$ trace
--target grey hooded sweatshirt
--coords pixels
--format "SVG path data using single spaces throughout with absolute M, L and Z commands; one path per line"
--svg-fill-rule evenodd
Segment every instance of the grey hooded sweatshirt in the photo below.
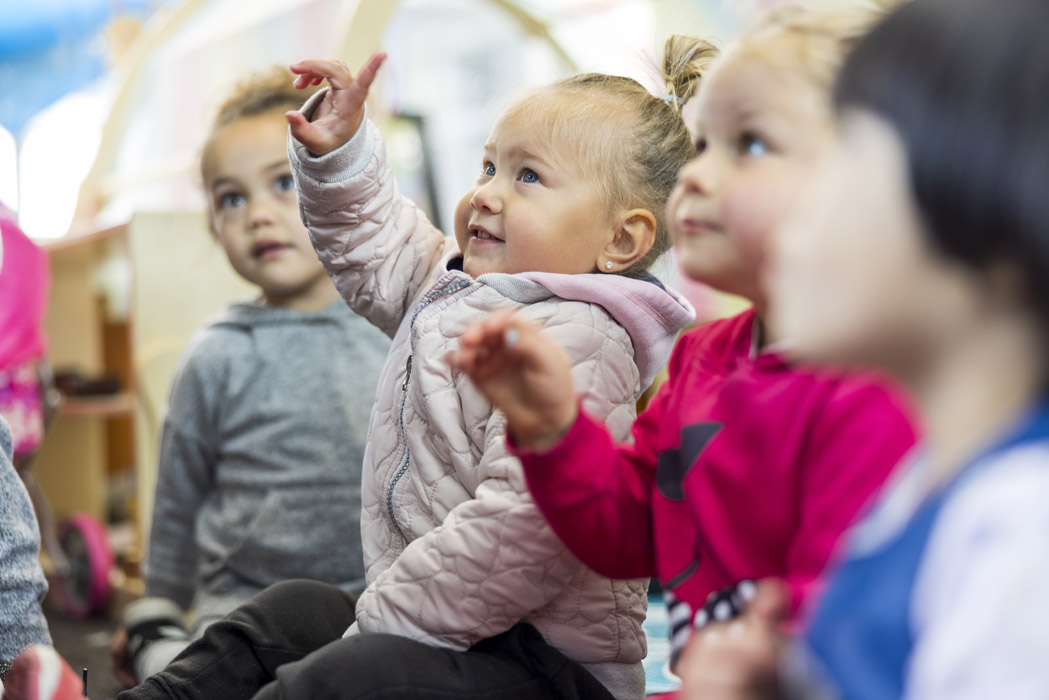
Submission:
M 356 593 L 365 588 L 360 529 L 360 488 L 362 460 L 378 374 L 386 357 L 390 340 L 339 300 L 315 314 L 246 303 L 235 304 L 196 335 L 186 351 L 174 380 L 160 446 L 158 475 L 146 570 L 147 595 L 169 597 L 184 607 L 227 607 L 287 578 L 314 578 Z

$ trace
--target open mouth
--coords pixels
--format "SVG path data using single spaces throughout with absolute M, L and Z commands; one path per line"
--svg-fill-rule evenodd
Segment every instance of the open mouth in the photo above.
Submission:
M 471 238 L 478 240 L 498 242 L 503 242 L 503 240 L 491 234 L 483 229 L 475 227 L 471 227 L 470 230 Z
M 260 241 L 253 246 L 252 253 L 255 258 L 261 260 L 271 259 L 279 256 L 288 246 L 279 242 L 271 241 Z

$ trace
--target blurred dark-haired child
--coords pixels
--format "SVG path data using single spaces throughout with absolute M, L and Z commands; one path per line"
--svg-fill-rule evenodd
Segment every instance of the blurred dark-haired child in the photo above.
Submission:
M 835 93 L 839 141 L 819 165 L 771 264 L 772 319 L 799 355 L 811 361 L 879 366 L 908 385 L 924 418 L 925 439 L 862 522 L 853 528 L 800 644 L 788 644 L 776 623 L 783 609 L 782 589 L 773 582 L 762 585 L 743 618 L 700 634 L 682 662 L 687 698 L 843 697 L 851 700 L 1007 698 L 1021 700 L 1049 698 L 1049 599 L 1043 590 L 1049 577 L 1049 407 L 1046 344 L 1049 330 L 1049 47 L 1044 38 L 1049 6 L 1042 0 L 915 0 L 902 6 L 860 43 L 845 64 Z

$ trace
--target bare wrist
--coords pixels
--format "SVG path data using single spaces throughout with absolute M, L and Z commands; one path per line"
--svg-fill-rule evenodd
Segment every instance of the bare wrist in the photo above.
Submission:
M 510 432 L 517 447 L 533 452 L 544 452 L 548 451 L 560 443 L 571 430 L 578 418 L 579 409 L 577 404 L 573 402 L 570 408 L 565 411 L 557 418 L 549 422 L 535 425 L 523 430 L 517 430 L 510 426 Z

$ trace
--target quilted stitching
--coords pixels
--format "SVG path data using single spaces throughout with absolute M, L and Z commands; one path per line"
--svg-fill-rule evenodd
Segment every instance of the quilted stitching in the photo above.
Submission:
M 369 586 L 357 604 L 359 630 L 382 631 L 461 649 L 527 618 L 549 641 L 583 663 L 635 662 L 644 657 L 645 581 L 610 581 L 586 569 L 564 548 L 530 499 L 519 462 L 506 451 L 504 420 L 465 379 L 454 374 L 444 359 L 468 325 L 496 309 L 522 306 L 460 273 L 442 271 L 439 260 L 456 245 L 433 227 L 413 204 L 401 198 L 379 147 L 359 176 L 340 182 L 320 182 L 295 167 L 302 212 L 322 262 L 351 306 L 394 338 L 372 415 L 362 487 L 362 533 Z M 605 419 L 617 440 L 627 438 L 640 382 L 629 335 L 599 305 L 554 299 L 529 305 L 527 310 L 568 352 L 574 362 L 573 376 L 588 412 Z M 462 279 L 466 286 L 415 311 L 429 288 Z M 410 449 L 410 466 L 389 489 L 403 462 Z M 402 390 L 409 355 L 413 364 L 406 390 Z

